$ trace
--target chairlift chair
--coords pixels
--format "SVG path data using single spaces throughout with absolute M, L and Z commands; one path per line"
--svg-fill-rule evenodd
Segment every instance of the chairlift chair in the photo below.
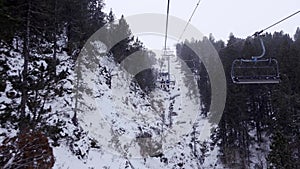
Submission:
M 157 86 L 161 88 L 162 90 L 169 91 L 170 88 L 174 88 L 175 84 L 175 78 L 172 76 L 168 74 L 170 73 L 166 72 L 160 72 L 159 75 L 159 77 L 157 81 Z
M 256 35 L 259 37 L 260 43 L 262 47 L 262 54 L 258 56 L 254 56 L 253 55 L 251 59 L 235 59 L 232 64 L 231 72 L 231 76 L 233 83 L 238 84 L 277 84 L 280 82 L 279 69 L 278 62 L 276 59 L 272 58 L 262 59 L 262 58 L 265 54 L 265 47 L 263 41 L 260 36 Z
M 175 85 L 175 78 L 174 76 L 170 74 L 170 57 L 173 56 L 174 56 L 172 51 L 168 48 L 165 47 L 163 50 L 162 61 L 161 59 L 160 70 L 158 76 L 157 82 L 157 86 L 161 88 L 161 89 L 166 91 L 170 91 L 170 88 L 174 89 Z M 168 63 L 165 63 L 166 62 Z

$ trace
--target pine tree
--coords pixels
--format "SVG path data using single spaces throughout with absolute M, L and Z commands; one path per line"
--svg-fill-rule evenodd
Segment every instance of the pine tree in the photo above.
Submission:
M 294 163 L 290 157 L 291 157 L 291 150 L 289 147 L 289 142 L 285 136 L 282 133 L 278 132 L 276 133 L 275 133 L 271 147 L 271 151 L 268 157 L 268 162 L 269 160 L 270 164 L 269 168 L 272 169 L 274 168 L 279 169 L 293 169 L 295 168 L 293 164 Z

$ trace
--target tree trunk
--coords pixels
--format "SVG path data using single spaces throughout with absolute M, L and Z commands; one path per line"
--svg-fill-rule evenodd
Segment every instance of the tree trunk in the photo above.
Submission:
M 27 80 L 28 70 L 29 57 L 30 39 L 30 24 L 31 8 L 31 4 L 30 0 L 28 0 L 27 4 L 28 6 L 26 20 L 26 29 L 24 33 L 23 52 L 24 62 L 22 74 L 22 82 L 21 91 L 22 95 L 21 99 L 20 114 L 21 120 L 20 124 L 21 128 L 22 128 L 26 127 L 26 123 L 24 123 L 26 112 L 26 106 L 28 98 L 28 84 Z
M 53 37 L 54 35 L 53 46 L 53 71 L 52 76 L 53 74 L 54 78 L 56 77 L 56 73 L 57 59 L 57 39 L 58 29 L 57 16 L 58 18 L 57 13 L 57 0 L 55 0 L 54 15 L 54 33 Z

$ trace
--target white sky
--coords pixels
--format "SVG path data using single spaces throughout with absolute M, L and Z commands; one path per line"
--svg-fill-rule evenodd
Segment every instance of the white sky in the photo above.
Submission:
M 202 0 L 191 22 L 192 26 L 193 25 L 205 35 L 212 33 L 216 40 L 222 39 L 222 40 L 226 41 L 231 31 L 236 37 L 245 38 L 255 32 L 265 28 L 295 12 L 300 10 L 300 0 Z M 167 0 L 105 0 L 105 11 L 109 11 L 111 7 L 118 20 L 123 13 L 125 17 L 136 14 L 151 13 L 156 13 L 165 14 L 166 12 Z M 170 15 L 180 18 L 187 21 L 190 17 L 192 12 L 197 4 L 198 0 L 171 0 L 170 11 Z M 300 27 L 300 13 L 292 18 L 268 30 L 267 32 L 271 32 L 283 30 L 285 33 L 289 33 L 293 37 L 297 27 Z M 152 37 L 145 37 L 141 39 L 147 45 L 151 45 Z M 163 40 L 161 43 L 163 47 Z

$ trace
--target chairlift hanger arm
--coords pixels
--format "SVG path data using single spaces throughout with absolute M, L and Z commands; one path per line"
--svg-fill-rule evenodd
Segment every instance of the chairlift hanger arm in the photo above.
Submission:
M 264 43 L 261 37 L 262 36 L 257 35 L 259 39 L 262 49 L 262 54 L 258 56 L 252 56 L 252 59 L 256 61 L 256 60 L 261 58 L 265 55 L 266 51 Z

